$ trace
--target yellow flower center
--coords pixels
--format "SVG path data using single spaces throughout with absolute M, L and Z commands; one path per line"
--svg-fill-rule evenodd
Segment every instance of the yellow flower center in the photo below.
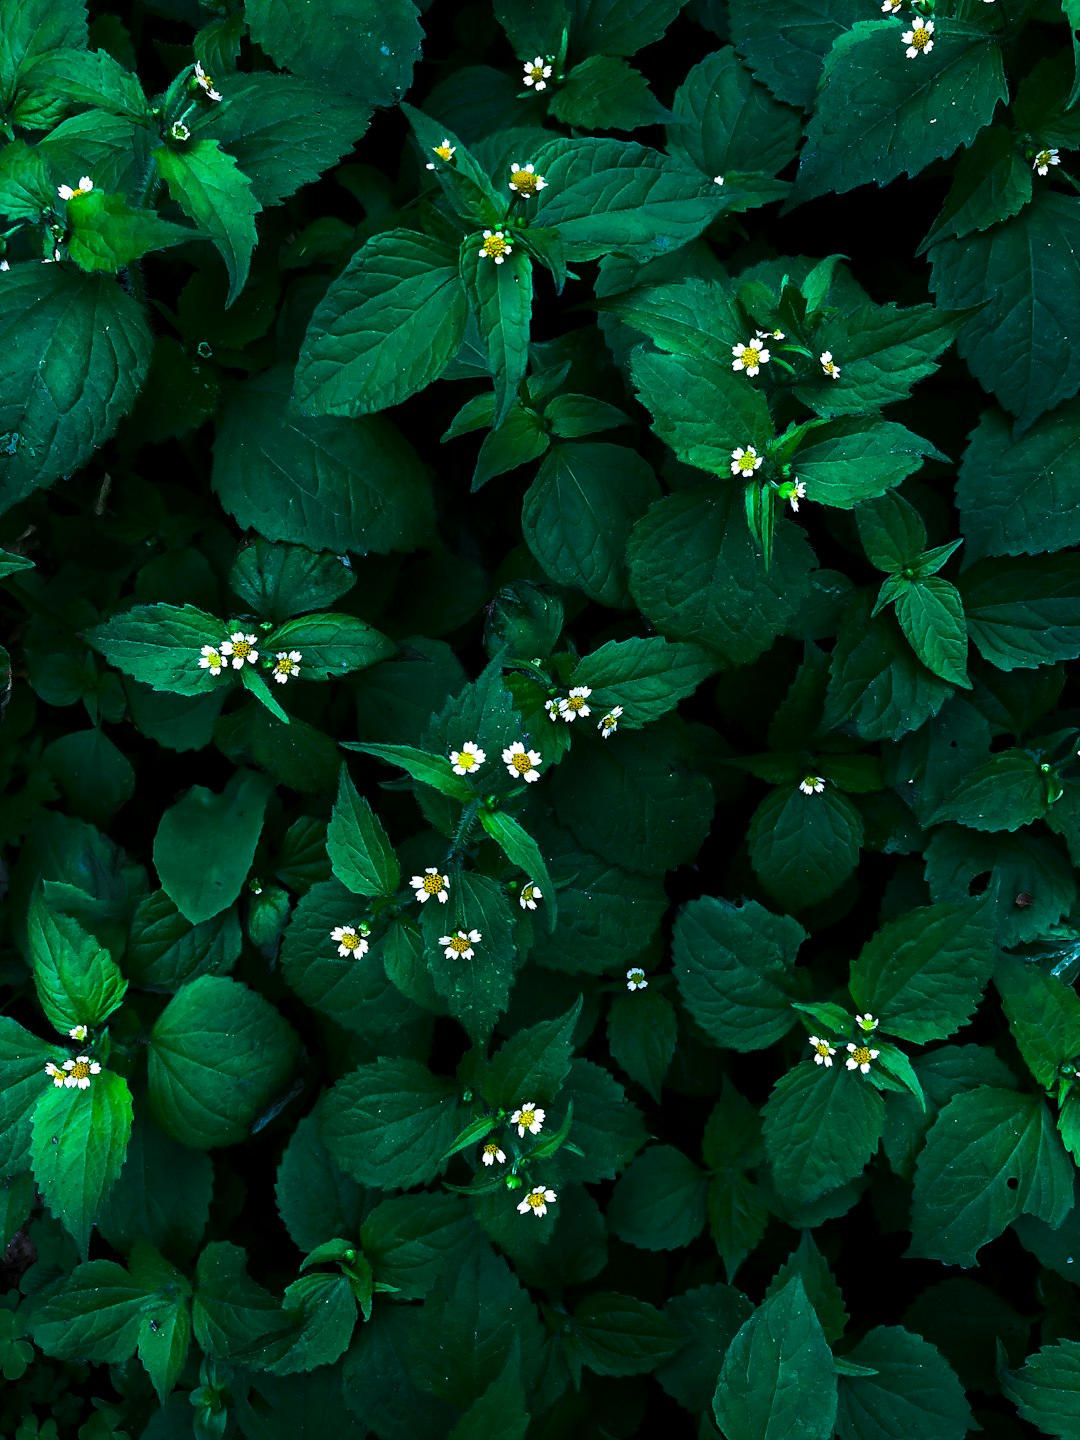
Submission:
M 869 1064 L 871 1060 L 870 1050 L 866 1047 L 858 1047 L 852 1053 L 852 1057 L 857 1065 Z
M 469 942 L 467 938 L 463 936 L 458 935 L 451 938 L 448 946 L 458 954 L 463 954 L 469 947 Z
M 425 875 L 423 882 L 423 891 L 429 895 L 438 895 L 442 889 L 442 877 L 439 875 Z
M 539 1208 L 545 1204 L 545 1195 L 543 1191 L 531 1193 L 526 1197 L 528 1205 L 534 1208 Z
M 210 664 L 215 666 L 221 664 L 221 656 L 215 649 L 208 652 L 206 657 Z
M 818 1054 L 826 1059 L 830 1055 L 830 1046 L 825 1042 L 820 1041 L 816 1044 L 815 1048 Z
M 204 70 L 198 82 L 207 90 L 214 88 L 214 82 L 212 77 Z
M 484 1153 L 494 1156 L 498 1153 L 498 1145 L 494 1143 L 490 1142 L 484 1145 L 483 1149 Z
M 434 153 L 441 159 L 448 162 L 452 156 L 452 150 L 450 146 L 446 144 L 434 147 Z
M 535 893 L 535 886 L 531 884 L 524 886 L 522 893 L 522 899 L 527 902 L 533 900 Z
M 458 757 L 458 764 L 460 768 L 467 770 L 473 768 L 476 763 L 475 755 L 466 751 L 462 751 Z
M 824 362 L 823 367 L 826 373 L 830 375 L 836 371 L 837 367 L 833 361 L 827 361 L 829 362 Z
M 76 198 L 88 193 L 88 192 L 79 187 L 74 187 L 71 198 Z
M 738 459 L 738 464 L 742 473 L 753 473 L 755 468 L 756 456 L 753 452 L 748 452 Z
M 68 1073 L 73 1078 L 77 1080 L 87 1078 L 91 1075 L 91 1071 L 89 1063 L 77 1061 Z
M 755 346 L 747 346 L 744 352 L 743 358 L 749 367 L 755 367 L 759 365 L 761 350 Z
M 250 654 L 252 647 L 249 641 L 242 640 L 234 643 L 233 654 L 241 658 L 245 658 Z
M 535 65 L 528 68 L 528 75 L 535 80 L 543 79 L 543 67 Z
M 606 730 L 614 728 L 617 723 L 616 719 L 613 715 L 609 714 L 604 716 L 601 723 L 603 728 Z
M 535 1110 L 531 1109 L 527 1109 L 520 1112 L 518 1123 L 528 1129 L 535 1123 Z
M 532 769 L 532 762 L 527 754 L 517 753 L 512 756 L 511 763 L 514 769 L 520 774 L 524 774 Z
M 278 659 L 275 665 L 275 669 L 278 673 L 289 674 L 294 670 L 295 662 L 286 656 Z
M 493 234 L 485 239 L 483 248 L 486 255 L 492 258 L 496 258 L 505 254 L 509 248 L 508 244 L 502 236 L 498 234 Z
M 511 182 L 520 193 L 533 193 L 537 190 L 538 175 L 525 170 L 512 171 Z
M 924 28 L 920 26 L 914 29 L 912 39 L 912 47 L 918 50 L 922 50 L 930 39 L 930 33 Z
M 352 951 L 356 949 L 360 942 L 360 937 L 355 931 L 345 931 L 341 938 L 340 944 L 347 950 Z
M 576 712 L 581 710 L 584 706 L 585 702 L 584 697 L 578 696 L 571 696 L 567 701 L 566 708 Z
M 1036 157 L 1036 166 L 1045 167 L 1049 165 L 1051 158 L 1049 150 L 1042 150 Z

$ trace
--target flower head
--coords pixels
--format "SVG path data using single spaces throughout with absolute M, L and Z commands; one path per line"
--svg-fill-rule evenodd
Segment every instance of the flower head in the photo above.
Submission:
M 435 867 L 427 867 L 423 875 L 415 875 L 411 877 L 410 884 L 416 893 L 417 900 L 422 904 L 426 903 L 432 896 L 436 896 L 440 903 L 446 903 L 448 896 L 448 876 L 444 875 Z
M 902 0 L 883 0 L 881 8 L 883 14 L 896 14 L 902 9 Z
M 526 749 L 522 742 L 516 742 L 502 751 L 502 758 L 512 778 L 518 778 L 530 783 L 539 779 L 538 767 L 542 762 L 542 757 L 538 752 Z
M 531 1210 L 537 1218 L 541 1218 L 546 1214 L 548 1205 L 554 1203 L 557 1198 L 555 1191 L 542 1186 L 532 1188 L 516 1208 L 520 1214 L 527 1214 Z
M 511 190 L 521 195 L 524 200 L 546 187 L 547 183 L 543 176 L 536 174 L 534 165 L 530 163 L 522 167 L 514 160 L 510 165 L 511 177 L 508 183 Z
M 770 331 L 757 329 L 755 333 L 757 339 L 772 339 L 781 341 L 786 338 L 785 333 L 778 329 Z
M 768 349 L 752 341 L 746 344 L 738 344 L 732 347 L 732 353 L 735 358 L 732 363 L 732 369 L 736 371 L 745 371 L 746 375 L 750 377 L 756 376 L 759 372 L 760 366 L 769 362 L 770 358 L 770 353 Z
M 484 230 L 484 242 L 479 251 L 480 256 L 492 258 L 496 264 L 501 265 L 512 252 L 512 246 L 506 239 L 502 230 L 494 231 Z
M 482 1162 L 485 1166 L 491 1166 L 495 1163 L 504 1164 L 507 1157 L 496 1142 L 486 1142 L 482 1148 L 481 1156 Z
M 536 1106 L 535 1102 L 527 1102 L 512 1113 L 510 1123 L 517 1126 L 519 1137 L 523 1137 L 527 1132 L 534 1135 L 540 1132 L 545 1118 L 545 1110 Z
M 362 957 L 370 948 L 366 937 L 371 933 L 369 928 L 365 923 L 357 925 L 341 926 L 335 927 L 331 932 L 331 938 L 338 946 L 339 957 Z
M 631 992 L 648 988 L 648 983 L 643 969 L 639 967 L 632 967 L 626 973 L 627 989 Z
M 64 184 L 58 186 L 58 194 L 60 198 L 66 201 L 73 199 L 88 193 L 93 190 L 94 186 L 92 179 L 88 176 L 82 176 L 79 181 L 77 187 L 73 188 L 68 185 Z
M 272 670 L 273 679 L 276 683 L 285 684 L 288 680 L 298 677 L 302 653 L 294 650 L 289 652 L 277 652 Z
M 862 1030 L 868 1033 L 873 1031 L 879 1023 L 878 1019 L 869 1012 L 856 1016 L 856 1021 Z
M 560 701 L 552 698 L 545 702 L 544 707 L 551 721 L 557 721 L 559 717 L 559 713 Z
M 878 1057 L 879 1050 L 857 1045 L 849 1042 L 846 1047 L 849 1053 L 848 1058 L 845 1063 L 846 1068 L 850 1070 L 860 1070 L 864 1075 L 870 1071 L 870 1062 Z
M 782 483 L 779 488 L 780 498 L 788 500 L 794 513 L 799 511 L 799 501 L 806 498 L 806 485 L 796 477 L 793 481 L 787 481 Z
M 579 715 L 583 718 L 587 718 L 591 713 L 590 707 L 585 703 L 592 692 L 590 687 L 575 687 L 570 690 L 568 698 L 559 701 L 559 708 L 562 719 L 568 723 L 573 722 Z
M 54 1087 L 61 1088 L 65 1087 L 66 1079 L 64 1070 L 59 1067 L 52 1061 L 46 1063 L 45 1067 L 47 1075 L 53 1080 Z
M 814 1036 L 809 1036 L 809 1043 L 815 1052 L 815 1064 L 832 1068 L 832 1056 L 836 1053 L 834 1048 L 827 1040 Z
M 475 953 L 472 946 L 481 942 L 483 936 L 475 928 L 467 932 L 459 930 L 452 935 L 445 935 L 440 937 L 439 944 L 444 947 L 444 953 L 447 959 L 453 959 L 458 958 L 468 960 L 473 958 Z
M 450 757 L 453 773 L 460 775 L 465 775 L 478 769 L 484 762 L 487 754 L 474 742 L 470 741 L 463 744 L 460 750 L 451 751 Z
M 800 791 L 806 795 L 819 794 L 823 792 L 826 783 L 824 777 L 807 774 L 799 784 Z
M 1044 148 L 1038 152 L 1033 161 L 1033 167 L 1040 176 L 1045 176 L 1051 166 L 1056 166 L 1060 164 L 1059 150 L 1055 148 Z
M 170 126 L 169 135 L 174 142 L 183 143 L 190 139 L 191 132 L 187 125 L 180 121 L 176 121 Z
M 522 909 L 536 910 L 538 901 L 543 898 L 541 890 L 535 882 L 530 882 L 523 887 L 519 896 L 519 904 Z
M 750 476 L 762 465 L 762 457 L 758 456 L 755 447 L 747 446 L 744 450 L 741 446 L 731 452 L 731 474 L 736 475 Z
M 600 719 L 596 728 L 600 731 L 601 738 L 605 740 L 615 733 L 618 728 L 618 721 L 623 712 L 623 707 L 616 705 Z
M 903 44 L 907 47 L 906 52 L 907 58 L 914 59 L 921 53 L 929 54 L 933 47 L 934 42 L 931 37 L 934 30 L 934 24 L 932 20 L 916 17 L 912 29 L 902 33 L 901 38 Z
M 195 84 L 203 90 L 206 95 L 211 101 L 220 102 L 223 96 L 214 87 L 212 78 L 204 69 L 201 62 L 196 62 L 194 76 Z
M 833 380 L 838 380 L 840 376 L 840 367 L 834 363 L 831 351 L 827 351 L 820 354 L 819 361 L 826 376 Z
M 78 1056 L 75 1060 L 69 1059 L 64 1062 L 63 1069 L 66 1073 L 63 1082 L 66 1088 L 88 1089 L 91 1083 L 90 1077 L 100 1073 L 101 1067 L 99 1063 L 91 1060 L 85 1056 Z
M 200 658 L 198 663 L 200 668 L 205 668 L 210 670 L 211 675 L 216 676 L 221 673 L 222 668 L 227 668 L 227 662 L 222 659 L 223 646 L 216 648 L 208 644 L 201 647 Z
M 546 63 L 542 56 L 536 56 L 533 61 L 524 63 L 524 84 L 528 87 L 534 87 L 538 93 L 546 89 L 546 81 L 551 76 L 552 68 L 550 64 Z
M 450 162 L 456 151 L 456 146 L 451 145 L 448 138 L 444 137 L 440 145 L 432 147 L 433 153 L 437 156 L 439 160 L 446 163 Z M 428 170 L 435 170 L 436 166 L 435 162 L 427 162 L 425 168 Z
M 245 661 L 253 665 L 258 659 L 258 652 L 255 648 L 256 642 L 256 635 L 236 631 L 220 647 L 221 656 L 230 656 L 232 667 L 237 670 L 242 669 Z
M 69 1037 L 77 1041 L 81 1042 L 86 1040 L 88 1033 L 88 1027 L 84 1024 L 80 1024 L 71 1028 L 68 1033 Z

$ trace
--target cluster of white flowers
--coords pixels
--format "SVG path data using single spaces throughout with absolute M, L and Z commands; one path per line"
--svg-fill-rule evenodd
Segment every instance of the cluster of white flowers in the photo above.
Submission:
M 199 668 L 207 669 L 215 677 L 231 666 L 235 670 L 241 670 L 245 664 L 254 665 L 258 662 L 257 636 L 237 630 L 225 640 L 216 644 L 204 644 L 201 648 L 198 663 Z M 276 652 L 271 670 L 273 681 L 282 685 L 299 676 L 302 653 L 297 650 Z
M 863 1074 L 868 1074 L 872 1061 L 879 1057 L 880 1051 L 863 1044 L 848 1042 L 845 1049 L 849 1052 L 844 1066 L 849 1070 L 858 1070 Z M 810 1036 L 808 1043 L 814 1051 L 814 1063 L 831 1069 L 836 1049 L 829 1040 L 816 1036 Z M 868 1012 L 856 1017 L 857 1024 L 869 1036 L 876 1028 L 879 1022 L 877 1018 Z
M 68 1058 L 60 1068 L 53 1062 L 47 1062 L 45 1066 L 46 1073 L 52 1080 L 55 1087 L 88 1089 L 91 1083 L 91 1077 L 100 1074 L 101 1065 L 83 1054 L 74 1059 Z
M 423 875 L 415 875 L 411 877 L 410 884 L 416 893 L 416 898 L 422 905 L 434 896 L 441 903 L 445 904 L 448 898 L 449 879 L 437 867 L 427 867 Z
M 482 941 L 482 935 L 477 929 L 472 929 L 467 932 L 459 930 L 452 935 L 445 935 L 440 937 L 439 944 L 444 947 L 444 954 L 447 959 L 453 959 L 458 958 L 470 961 L 474 956 L 475 952 L 472 947 Z
M 530 1100 L 520 1105 L 510 1116 L 510 1124 L 517 1127 L 519 1137 L 523 1139 L 526 1134 L 535 1135 L 541 1131 L 545 1118 L 545 1111 Z M 557 1193 L 544 1185 L 532 1186 L 517 1206 L 518 1213 L 525 1215 L 532 1213 L 538 1220 L 546 1215 L 548 1207 L 557 1201 Z M 490 1139 L 481 1146 L 480 1159 L 483 1167 L 506 1164 L 507 1156 L 498 1140 Z M 520 1188 L 521 1181 L 511 1175 L 506 1182 L 509 1188 Z
M 361 957 L 368 952 L 369 946 L 367 938 L 371 930 L 365 923 L 336 926 L 331 932 L 331 940 L 337 944 L 339 957 L 346 958 L 350 956 Z

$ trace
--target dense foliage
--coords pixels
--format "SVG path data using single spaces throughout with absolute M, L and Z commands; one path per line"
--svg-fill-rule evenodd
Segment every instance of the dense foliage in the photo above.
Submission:
M 510 1440 L 666 1434 L 745 1440 L 960 1440 L 971 1431 L 1080 1439 L 1080 997 L 1080 718 L 1069 663 L 1080 656 L 1079 0 L 247 0 L 0 0 L 0 350 L 1 880 L 0 1150 L 2 1434 L 22 1440 L 301 1440 Z

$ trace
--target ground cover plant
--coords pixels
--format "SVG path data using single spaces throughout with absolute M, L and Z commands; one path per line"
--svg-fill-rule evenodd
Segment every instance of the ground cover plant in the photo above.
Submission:
M 317 1435 L 443 1440 L 680 1435 L 746 1440 L 960 1440 L 969 1433 L 1080 1438 L 1080 998 L 1079 858 L 1080 456 L 1080 4 L 1075 0 L 619 0 L 322 0 L 0 1 L 0 354 L 1 876 L 0 1151 L 0 1433 L 21 1440 L 292 1440 Z

